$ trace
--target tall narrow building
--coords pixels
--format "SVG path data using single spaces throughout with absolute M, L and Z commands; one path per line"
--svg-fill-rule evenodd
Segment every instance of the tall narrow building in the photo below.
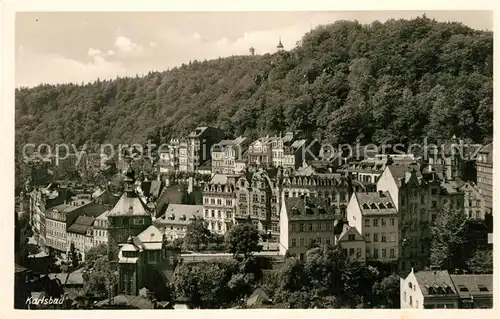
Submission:
M 284 49 L 284 47 L 281 41 L 281 36 L 279 39 L 279 44 L 278 42 L 277 48 L 278 52 L 283 51 Z
M 121 244 L 126 244 L 129 237 L 134 237 L 138 235 L 152 224 L 152 216 L 147 206 L 138 195 L 135 190 L 135 173 L 130 164 L 125 174 L 124 182 L 125 184 L 125 191 L 114 207 L 110 211 L 107 217 L 108 221 L 107 227 L 108 233 L 108 245 L 117 247 Z M 112 256 L 108 256 L 110 261 L 115 261 L 118 256 Z

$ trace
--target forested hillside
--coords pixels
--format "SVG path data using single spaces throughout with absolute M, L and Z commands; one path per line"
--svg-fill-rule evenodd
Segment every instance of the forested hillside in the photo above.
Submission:
M 193 61 L 168 71 L 151 73 L 143 77 L 125 78 L 82 85 L 43 85 L 33 88 L 23 88 L 16 91 L 16 143 L 101 143 L 144 142 L 147 136 L 164 139 L 181 136 L 200 124 L 219 126 L 235 136 L 273 133 L 279 130 L 299 129 L 314 132 L 317 137 L 332 143 L 352 143 L 362 132 L 364 141 L 385 142 L 418 142 L 422 137 L 449 138 L 454 134 L 480 142 L 492 139 L 493 113 L 493 32 L 477 31 L 457 23 L 440 23 L 423 17 L 412 20 L 394 20 L 366 25 L 344 20 L 319 27 L 304 35 L 297 47 L 289 51 L 259 56 L 236 56 L 201 62 Z

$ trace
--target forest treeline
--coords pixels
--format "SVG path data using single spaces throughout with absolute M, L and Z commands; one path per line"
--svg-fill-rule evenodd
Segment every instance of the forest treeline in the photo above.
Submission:
M 233 136 L 246 135 L 252 138 L 260 134 L 270 134 L 288 130 L 303 130 L 328 143 L 351 143 L 360 137 L 363 142 L 409 143 L 421 141 L 425 136 L 434 139 L 447 139 L 454 135 L 480 143 L 491 141 L 493 129 L 493 32 L 475 30 L 458 23 L 442 23 L 423 17 L 410 20 L 392 20 L 364 25 L 354 21 L 341 21 L 318 27 L 303 36 L 295 48 L 289 51 L 253 56 L 234 56 L 207 61 L 193 61 L 164 72 L 151 72 L 143 77 L 121 78 L 85 84 L 42 85 L 32 88 L 16 89 L 16 147 L 26 143 L 72 143 L 78 146 L 85 144 L 144 142 L 147 138 L 163 142 L 172 137 L 181 137 L 199 125 L 219 126 Z

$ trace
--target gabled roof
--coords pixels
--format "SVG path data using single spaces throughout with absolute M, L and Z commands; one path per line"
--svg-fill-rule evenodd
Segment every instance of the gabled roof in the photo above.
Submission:
M 151 225 L 137 236 L 134 239 L 134 243 L 135 245 L 140 246 L 145 243 L 158 243 L 158 242 L 162 243 L 163 241 L 163 236 L 159 229 L 155 226 Z
M 486 295 L 493 295 L 493 275 L 489 274 L 462 274 L 460 275 L 450 275 L 452 280 L 456 287 L 460 296 L 463 297 L 469 297 L 471 294 L 475 296 Z
M 210 183 L 215 184 L 226 184 L 228 179 L 228 177 L 227 175 L 219 174 L 214 174 L 210 182 Z
M 150 216 L 149 210 L 145 203 L 138 197 L 131 197 L 124 193 L 115 205 L 110 211 L 108 215 L 109 217 L 114 216 Z
M 74 223 L 67 228 L 67 232 L 70 233 L 75 233 L 84 235 L 86 234 L 88 229 L 92 227 L 94 221 L 94 217 L 86 216 L 78 216 Z
M 363 215 L 378 215 L 397 214 L 397 210 L 393 202 L 389 192 L 355 192 L 354 194 L 362 214 Z
M 438 271 L 420 271 L 414 274 L 416 278 L 423 295 L 426 296 L 435 296 L 444 295 L 457 294 L 455 286 L 447 270 L 440 270 Z
M 331 206 L 329 206 L 327 202 L 322 198 L 317 197 L 309 198 L 306 206 L 305 199 L 294 197 L 290 198 L 285 198 L 285 202 L 284 202 L 289 220 L 334 220 L 340 216 L 335 214 L 340 212 L 339 210 L 338 212 Z
M 356 240 L 364 241 L 364 238 L 359 232 L 356 228 L 345 224 L 343 232 L 339 235 L 338 241 L 348 241 L 348 234 L 353 234 L 356 236 Z
M 157 222 L 161 224 L 183 224 L 187 225 L 191 222 L 193 218 L 199 218 L 203 217 L 203 206 L 199 205 L 170 204 L 169 204 L 166 211 L 164 215 L 157 219 Z

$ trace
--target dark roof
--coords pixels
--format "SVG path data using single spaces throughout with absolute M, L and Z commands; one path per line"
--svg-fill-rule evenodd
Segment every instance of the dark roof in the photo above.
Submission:
M 462 274 L 460 275 L 450 275 L 452 280 L 456 287 L 460 296 L 463 297 L 469 297 L 471 294 L 475 296 L 488 295 L 493 295 L 493 275 L 489 274 Z
M 82 234 L 86 234 L 87 230 L 92 227 L 95 218 L 94 217 L 86 216 L 78 216 L 76 220 L 73 224 L 68 227 L 67 232 L 72 233 Z
M 444 270 L 438 271 L 420 271 L 414 274 L 417 280 L 423 295 L 429 296 L 430 295 L 449 295 L 450 293 L 446 293 L 447 289 L 449 288 L 452 294 L 457 294 L 457 292 L 448 271 Z M 430 293 L 432 289 L 434 292 Z
M 390 214 L 397 214 L 397 211 L 391 197 L 389 192 L 356 192 L 355 194 L 358 204 L 363 215 Z
M 333 206 L 328 206 L 328 203 L 323 199 L 318 197 L 308 198 L 306 206 L 306 199 L 294 197 L 285 199 L 285 204 L 289 220 L 321 220 L 334 219 L 339 216 L 335 214 L 335 210 Z

